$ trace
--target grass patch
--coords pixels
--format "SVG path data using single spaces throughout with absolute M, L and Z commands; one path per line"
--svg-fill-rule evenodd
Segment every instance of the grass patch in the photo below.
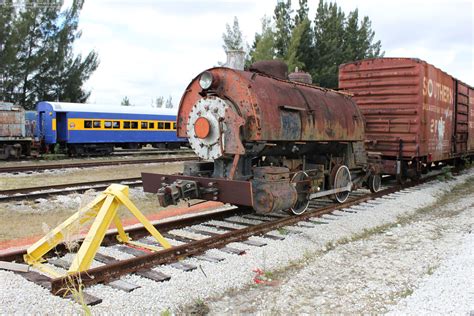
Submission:
M 160 312 L 160 316 L 171 316 L 172 314 L 169 308 L 166 309 Z
M 288 229 L 286 229 L 282 227 L 278 228 L 277 230 L 280 235 L 288 235 L 289 233 Z
M 206 315 L 209 313 L 210 309 L 209 307 L 203 299 L 199 298 L 197 299 L 196 299 L 192 305 L 187 306 L 184 310 L 184 314 L 188 315 L 192 315 L 201 316 Z

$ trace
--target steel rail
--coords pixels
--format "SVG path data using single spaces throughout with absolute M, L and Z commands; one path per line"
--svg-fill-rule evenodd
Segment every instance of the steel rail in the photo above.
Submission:
M 17 200 L 22 200 L 35 198 L 46 197 L 53 195 L 59 195 L 71 193 L 82 193 L 90 189 L 94 189 L 98 190 L 105 189 L 112 183 L 125 183 L 129 186 L 134 187 L 142 185 L 141 177 L 130 177 L 132 178 L 111 179 L 107 180 L 93 181 L 74 183 L 54 185 L 22 188 L 4 190 L 0 190 L 0 202 L 5 202 Z
M 160 221 L 152 225 L 160 232 L 167 232 L 174 229 L 178 229 L 193 225 L 199 224 L 211 220 L 219 220 L 231 216 L 251 213 L 251 210 L 236 209 L 236 207 L 232 206 L 227 207 L 223 206 L 217 211 L 212 211 L 183 218 Z M 0 252 L 0 261 L 4 261 L 21 263 L 24 262 L 23 257 L 27 252 L 27 248 L 4 252 Z M 125 228 L 125 232 L 134 240 L 149 236 L 149 234 L 145 227 L 141 226 L 133 226 Z M 112 229 L 111 231 L 107 232 L 100 246 L 110 246 L 118 243 L 116 230 Z M 54 250 L 47 254 L 44 258 L 47 258 L 53 256 L 60 256 L 70 252 L 65 243 L 59 243 Z M 76 240 L 79 244 L 84 240 L 82 238 Z
M 399 185 L 374 193 L 363 196 L 341 204 L 336 204 L 311 210 L 297 216 L 291 216 L 232 231 L 226 232 L 213 237 L 210 237 L 160 251 L 137 257 L 90 269 L 83 272 L 63 277 L 57 278 L 51 280 L 51 292 L 57 295 L 61 295 L 64 288 L 68 284 L 81 282 L 84 286 L 88 286 L 99 283 L 106 283 L 119 278 L 124 275 L 144 269 L 148 269 L 155 266 L 175 262 L 184 258 L 201 254 L 210 249 L 216 248 L 220 248 L 232 242 L 236 242 L 244 240 L 252 236 L 261 235 L 268 232 L 285 226 L 292 225 L 310 218 L 319 216 L 330 213 L 338 209 L 350 207 L 364 202 L 370 200 L 381 197 L 418 184 L 417 183 L 400 186 Z
M 138 164 L 149 163 L 157 163 L 176 162 L 197 160 L 197 157 L 190 157 L 186 156 L 184 157 L 156 158 L 141 159 L 121 160 L 105 161 L 83 162 L 68 163 L 60 164 L 61 163 L 53 164 L 41 164 L 37 165 L 17 166 L 12 166 L 0 167 L 0 173 L 28 172 L 34 172 L 39 171 L 60 169 L 77 168 L 86 168 L 103 166 L 122 165 Z

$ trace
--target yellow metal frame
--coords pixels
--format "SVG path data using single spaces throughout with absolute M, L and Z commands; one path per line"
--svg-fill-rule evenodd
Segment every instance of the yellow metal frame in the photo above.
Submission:
M 81 209 L 51 231 L 27 249 L 27 252 L 24 257 L 25 262 L 54 277 L 58 277 L 63 276 L 42 263 L 46 260 L 42 257 L 89 221 L 94 220 L 74 259 L 67 273 L 71 274 L 88 270 L 103 240 L 108 229 L 113 221 L 117 229 L 118 233 L 117 239 L 123 243 L 141 247 L 154 251 L 159 251 L 161 248 L 148 245 L 133 241 L 130 238 L 125 232 L 117 211 L 120 205 L 124 205 L 144 226 L 163 248 L 167 249 L 172 247 L 164 237 L 163 237 L 131 201 L 128 196 L 129 190 L 128 186 L 113 184 L 85 207 Z

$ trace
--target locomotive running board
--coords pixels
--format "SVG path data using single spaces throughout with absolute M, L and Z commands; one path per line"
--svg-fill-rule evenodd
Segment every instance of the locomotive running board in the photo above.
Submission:
M 201 188 L 214 188 L 218 189 L 218 194 L 217 196 L 211 193 L 203 194 L 201 198 L 207 200 L 213 201 L 213 200 L 221 202 L 244 206 L 253 206 L 252 190 L 252 186 L 250 182 L 246 181 L 242 181 L 222 179 L 179 175 L 158 174 L 150 173 L 142 173 L 143 188 L 145 192 L 153 193 L 157 193 L 159 189 L 163 187 L 163 184 L 168 185 L 177 180 L 184 180 L 195 181 Z

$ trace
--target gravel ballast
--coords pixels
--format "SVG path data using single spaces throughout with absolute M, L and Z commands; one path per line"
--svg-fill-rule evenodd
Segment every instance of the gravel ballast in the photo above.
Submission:
M 422 292 L 428 282 L 420 283 L 427 278 L 435 278 L 439 272 L 441 281 L 444 263 L 457 254 L 466 255 L 460 249 L 470 240 L 468 232 L 474 221 L 472 196 L 463 197 L 446 205 L 459 212 L 441 219 L 436 217 L 388 227 L 372 236 L 368 233 L 371 229 L 396 222 L 399 216 L 408 216 L 420 209 L 436 203 L 438 198 L 474 176 L 472 171 L 463 174 L 448 182 L 433 182 L 351 209 L 354 213 L 340 212 L 324 221 L 329 224 L 289 227 L 283 241 L 264 239 L 268 246 L 254 247 L 239 243 L 229 245 L 246 251 L 245 255 L 239 256 L 216 250 L 208 251 L 209 255 L 224 258 L 219 264 L 190 258 L 182 262 L 200 266 L 195 271 L 185 272 L 166 266 L 155 269 L 172 277 L 169 282 L 157 283 L 136 275 L 126 276 L 124 280 L 142 286 L 129 294 L 103 285 L 92 286 L 87 292 L 104 300 L 101 304 L 91 307 L 92 313 L 109 313 L 114 310 L 124 314 L 133 313 L 159 313 L 168 309 L 179 312 L 199 301 L 205 301 L 211 309 L 211 313 L 266 312 L 286 312 L 385 312 L 389 310 L 411 312 L 418 289 Z M 10 272 L 0 271 L 0 302 L 0 314 L 48 313 L 59 314 L 79 312 L 81 306 L 53 296 L 47 291 Z M 274 271 L 278 283 L 274 286 L 253 286 L 256 267 L 266 271 Z M 468 312 L 470 307 L 462 304 L 450 312 Z M 349 242 L 340 243 L 363 233 L 369 236 Z M 103 249 L 109 254 L 118 257 L 118 252 Z M 473 272 L 459 268 L 460 274 Z M 418 302 L 427 300 L 420 296 Z

